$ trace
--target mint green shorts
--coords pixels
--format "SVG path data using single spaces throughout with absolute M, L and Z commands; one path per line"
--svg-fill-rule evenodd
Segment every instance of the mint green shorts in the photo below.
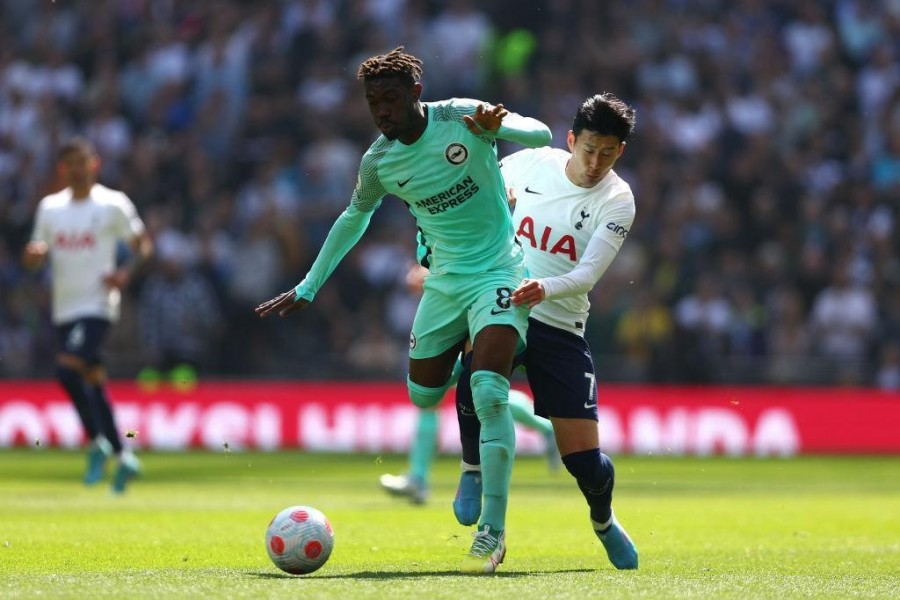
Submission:
M 519 350 L 524 349 L 529 311 L 526 307 L 516 307 L 511 303 L 510 296 L 526 275 L 524 266 L 512 269 L 503 269 L 475 275 L 448 274 L 430 275 L 425 278 L 423 294 L 412 327 L 409 356 L 413 359 L 424 359 L 440 355 L 470 335 L 473 340 L 479 331 L 488 325 L 509 325 L 516 329 L 520 338 Z

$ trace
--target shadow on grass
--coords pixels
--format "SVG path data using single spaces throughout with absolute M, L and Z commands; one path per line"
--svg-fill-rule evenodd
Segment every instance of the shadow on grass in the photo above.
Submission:
M 480 573 L 463 573 L 451 570 L 443 571 L 412 571 L 376 572 L 366 571 L 355 573 L 328 575 L 315 575 L 301 576 L 282 573 L 260 572 L 251 572 L 247 575 L 261 579 L 300 579 L 304 578 L 315 579 L 370 580 L 414 579 L 424 577 L 489 577 L 512 578 L 527 577 L 535 575 L 544 575 L 568 573 L 586 573 L 595 572 L 595 569 L 567 569 L 520 572 L 500 572 L 489 575 Z

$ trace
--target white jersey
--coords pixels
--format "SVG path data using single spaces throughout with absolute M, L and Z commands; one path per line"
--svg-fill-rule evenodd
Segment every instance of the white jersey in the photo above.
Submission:
M 501 160 L 501 171 L 507 186 L 513 188 L 516 200 L 513 219 L 517 237 L 524 248 L 530 278 L 540 279 L 546 294 L 545 299 L 532 309 L 531 317 L 546 324 L 583 336 L 589 309 L 588 293 L 612 261 L 627 236 L 635 215 L 634 197 L 629 185 L 612 170 L 593 188 L 582 188 L 571 182 L 564 172 L 571 153 L 555 148 L 524 149 Z
M 133 202 L 123 193 L 95 183 L 86 199 L 73 201 L 71 188 L 44 197 L 38 206 L 32 240 L 48 243 L 52 273 L 52 318 L 54 323 L 59 324 L 86 317 L 96 317 L 115 321 L 119 314 L 120 294 L 118 290 L 106 288 L 101 279 L 116 269 L 117 240 L 129 241 L 143 233 L 144 227 Z

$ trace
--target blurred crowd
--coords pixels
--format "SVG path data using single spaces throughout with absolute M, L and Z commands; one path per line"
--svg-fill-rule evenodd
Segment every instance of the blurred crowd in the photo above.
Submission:
M 594 292 L 587 334 L 601 380 L 864 385 L 900 389 L 900 0 L 632 0 L 626 3 L 589 0 L 271 0 L 0 0 L 0 377 L 42 377 L 51 373 L 55 339 L 49 322 L 47 276 L 22 270 L 18 257 L 30 234 L 36 202 L 55 187 L 54 152 L 69 135 L 84 134 L 96 144 L 103 161 L 101 181 L 130 195 L 156 240 L 158 254 L 127 293 L 122 320 L 112 334 L 108 364 L 112 377 L 132 377 L 142 368 L 192 364 L 203 377 L 395 378 L 406 372 L 407 336 L 418 298 L 404 287 L 404 275 L 415 254 L 414 223 L 402 202 L 389 197 L 377 212 L 370 229 L 308 309 L 288 319 L 258 320 L 252 307 L 299 281 L 351 194 L 360 157 L 376 135 L 355 74 L 360 61 L 401 44 L 424 61 L 424 100 L 464 95 L 498 103 L 548 123 L 560 148 L 580 100 L 599 91 L 611 91 L 637 107 L 638 127 L 616 169 L 636 192 L 637 218 L 622 252 Z

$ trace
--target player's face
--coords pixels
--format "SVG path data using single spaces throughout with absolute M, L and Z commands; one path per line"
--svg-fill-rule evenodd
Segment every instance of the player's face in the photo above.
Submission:
M 416 83 L 411 86 L 399 78 L 393 76 L 364 81 L 365 97 L 375 125 L 387 139 L 393 140 L 402 137 L 413 129 L 414 118 L 421 116 L 417 109 L 416 104 L 422 89 L 421 84 Z
M 68 153 L 60 160 L 60 171 L 63 178 L 67 185 L 73 187 L 82 187 L 90 185 L 94 183 L 99 167 L 99 158 L 91 153 L 80 150 L 76 150 Z
M 617 137 L 609 135 L 600 135 L 589 130 L 583 130 L 577 137 L 569 130 L 567 141 L 572 157 L 566 167 L 566 173 L 572 182 L 581 187 L 592 187 L 601 181 L 612 168 L 624 151 L 625 143 L 620 141 Z

